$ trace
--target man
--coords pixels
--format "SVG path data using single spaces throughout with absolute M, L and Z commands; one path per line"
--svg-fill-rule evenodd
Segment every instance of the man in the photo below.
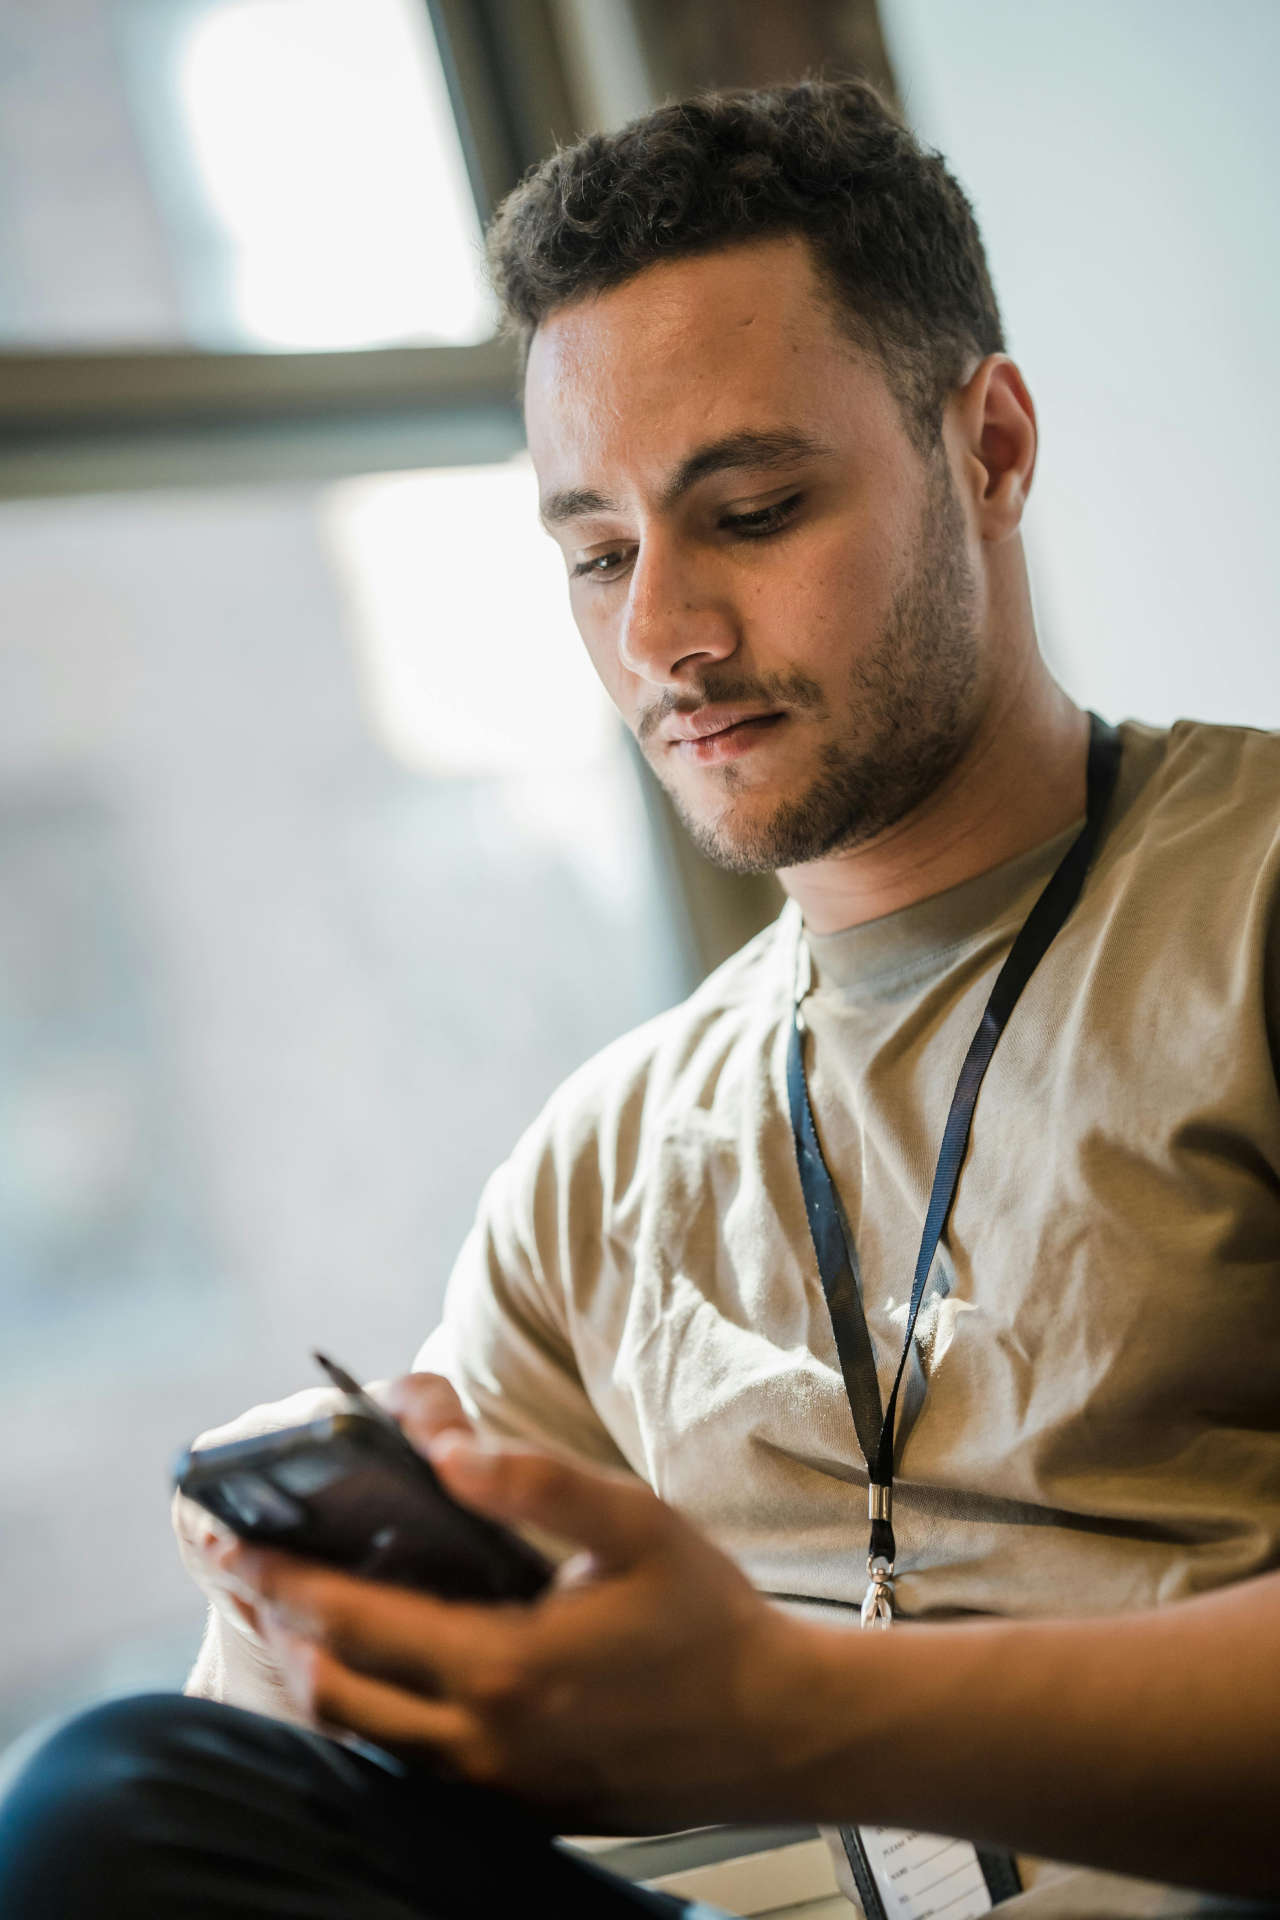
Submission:
M 790 901 L 780 920 L 689 999 L 575 1074 L 491 1182 L 418 1372 L 385 1396 L 459 1498 L 501 1520 L 551 1531 L 575 1550 L 551 1596 L 528 1609 L 457 1606 L 214 1540 L 185 1512 L 188 1556 L 216 1601 L 192 1699 L 100 1709 L 53 1738 L 0 1815 L 6 1912 L 492 1913 L 515 1901 L 566 1913 L 642 1912 L 660 1903 L 570 1863 L 541 1836 L 789 1818 L 836 1824 L 865 1902 L 896 1899 L 874 1824 L 960 1836 L 1004 1857 L 987 1890 L 1015 1915 L 1221 1912 L 1280 1892 L 1273 1814 L 1280 1774 L 1280 1501 L 1274 1372 L 1280 1226 L 1277 741 L 1240 728 L 1092 729 L 1039 658 L 1018 528 L 1037 457 L 1033 404 L 1008 356 L 970 208 L 936 156 L 923 155 L 868 88 L 851 82 L 689 102 L 555 156 L 507 203 L 492 237 L 497 282 L 527 348 L 526 413 L 546 524 L 565 555 L 574 615 L 601 678 L 700 845 L 729 867 L 777 870 Z M 867 1582 L 868 1485 L 875 1520 L 868 1613 L 901 1615 L 889 1634 L 853 1632 Z M 280 1723 L 290 1718 L 372 1744 L 353 1748 Z M 255 1416 L 280 1425 L 307 1410 L 299 1400 Z

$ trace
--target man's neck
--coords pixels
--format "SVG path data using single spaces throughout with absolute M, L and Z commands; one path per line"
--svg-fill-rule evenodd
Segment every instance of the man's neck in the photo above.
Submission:
M 1084 814 L 1089 719 L 1046 675 L 1033 675 L 1012 701 L 987 713 L 957 764 L 925 802 L 869 844 L 778 872 L 784 891 L 801 906 L 807 929 L 818 934 L 838 931 L 887 915 L 977 876 L 1053 837 Z

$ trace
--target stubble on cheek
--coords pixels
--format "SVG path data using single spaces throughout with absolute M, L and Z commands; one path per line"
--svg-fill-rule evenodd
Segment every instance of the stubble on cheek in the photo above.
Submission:
M 977 672 L 976 585 L 966 552 L 963 515 L 943 456 L 929 473 L 910 545 L 911 561 L 870 644 L 861 635 L 833 633 L 821 651 L 834 658 L 829 701 L 818 682 L 796 669 L 773 680 L 802 694 L 785 757 L 761 760 L 759 779 L 749 761 L 690 771 L 688 781 L 663 780 L 694 842 L 709 859 L 733 871 L 754 872 L 797 865 L 866 843 L 910 813 L 937 788 L 963 750 Z M 836 604 L 857 607 L 847 576 Z M 716 687 L 713 698 L 750 698 L 745 682 L 729 695 Z

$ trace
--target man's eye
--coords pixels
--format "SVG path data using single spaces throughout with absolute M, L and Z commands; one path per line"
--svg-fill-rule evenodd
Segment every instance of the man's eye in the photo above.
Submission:
M 784 500 L 750 512 L 723 516 L 720 523 L 722 529 L 738 536 L 749 538 L 765 536 L 780 530 L 792 520 L 801 503 L 802 495 L 796 494 Z
M 626 554 L 621 550 L 615 550 L 596 555 L 575 564 L 572 569 L 572 578 L 592 578 L 606 581 L 614 577 L 615 573 L 625 564 Z

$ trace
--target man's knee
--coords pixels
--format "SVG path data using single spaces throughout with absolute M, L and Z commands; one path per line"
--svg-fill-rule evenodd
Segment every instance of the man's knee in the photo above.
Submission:
M 101 1894 L 125 1867 L 139 1827 L 147 1825 L 148 1805 L 183 1696 L 150 1696 L 104 1703 L 57 1725 L 23 1760 L 0 1800 L 0 1891 L 4 1913 L 22 1915 L 74 1910 L 96 1887 Z
M 311 1748 L 322 1743 L 284 1726 L 215 1702 L 173 1694 L 152 1694 L 106 1702 L 59 1724 L 26 1755 L 0 1799 L 0 1909 L 7 1916 L 144 1911 L 143 1894 L 160 1894 L 155 1875 L 173 1871 L 194 1840 L 200 1849 L 213 1845 L 232 1855 L 264 1773 L 300 1788 L 307 1773 L 324 1773 Z
M 173 1910 L 240 1911 L 234 1892 L 285 1880 L 332 1890 L 334 1911 L 345 1911 L 343 1888 L 362 1888 L 368 1910 L 403 1913 L 402 1901 L 420 1887 L 424 1860 L 430 1859 L 436 1885 L 450 1882 L 495 1820 L 490 1795 L 414 1774 L 315 1733 L 205 1699 L 163 1693 L 116 1700 L 88 1710 L 59 1725 L 28 1754 L 0 1801 L 0 1911 L 6 1920 L 84 1914 L 120 1916 Z M 504 1804 L 504 1828 L 546 1846 L 546 1830 L 532 1817 Z

